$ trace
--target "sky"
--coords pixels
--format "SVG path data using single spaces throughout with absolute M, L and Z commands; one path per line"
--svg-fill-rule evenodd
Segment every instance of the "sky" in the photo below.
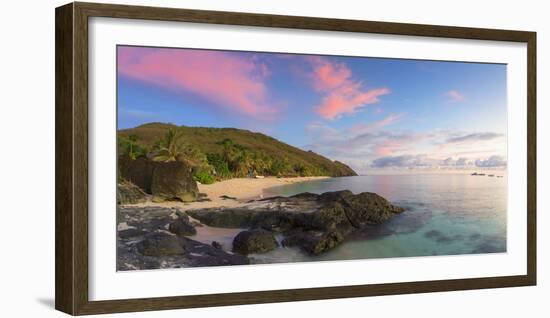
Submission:
M 361 174 L 376 171 L 399 170 L 418 171 L 427 169 L 444 171 L 462 169 L 504 169 L 506 165 L 506 64 L 497 64 L 334 56 L 190 49 L 118 46 L 117 51 L 118 129 L 131 128 L 147 122 L 164 122 L 188 126 L 215 127 L 234 127 L 263 133 L 305 150 L 311 150 L 332 159 L 342 161 Z

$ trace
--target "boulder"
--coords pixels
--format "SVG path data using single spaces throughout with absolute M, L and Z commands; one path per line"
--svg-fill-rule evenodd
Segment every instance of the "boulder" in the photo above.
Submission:
M 253 220 L 258 217 L 257 214 L 261 214 L 263 211 L 254 211 L 249 209 L 235 208 L 236 209 L 228 208 L 207 208 L 209 209 L 193 210 L 186 211 L 190 216 L 209 226 L 215 227 L 232 228 L 249 228 L 251 225 Z
M 205 266 L 241 265 L 251 264 L 247 256 L 236 253 L 234 254 L 226 252 L 221 249 L 214 246 L 187 238 L 180 238 L 185 250 L 189 252 L 185 255 L 186 261 L 186 266 L 200 267 Z
M 198 198 L 199 193 L 196 181 L 193 178 L 190 170 L 187 164 L 179 161 L 173 161 L 175 162 L 158 163 L 157 162 L 153 171 L 151 186 L 151 192 L 153 196 L 153 201 L 158 202 L 174 200 L 178 200 L 184 202 L 191 202 Z
M 233 252 L 236 252 L 245 255 L 253 253 L 262 253 L 270 251 L 278 247 L 278 244 L 272 232 L 261 230 L 249 230 L 240 232 L 234 239 L 233 242 Z
M 334 231 L 329 232 L 313 231 L 307 231 L 305 232 L 298 232 L 285 237 L 282 242 L 282 245 L 286 247 L 292 247 L 297 246 L 309 254 L 318 255 L 336 247 L 344 241 L 344 237 L 341 233 Z
M 147 196 L 145 192 L 137 186 L 131 182 L 127 181 L 123 181 L 117 185 L 117 204 L 135 204 L 145 202 L 147 198 Z
M 187 215 L 182 213 L 178 213 L 179 216 L 176 220 L 169 224 L 169 230 L 170 232 L 179 236 L 186 236 L 195 235 L 197 232 L 195 228 L 191 223 L 188 216 Z
M 134 160 L 126 157 L 120 157 L 118 161 L 119 171 L 120 177 L 131 182 L 146 192 L 153 195 L 153 201 L 158 202 L 173 200 L 187 202 L 196 200 L 199 196 L 199 193 L 196 181 L 193 179 L 190 167 L 184 162 L 179 161 L 169 162 L 156 162 L 142 157 Z
M 122 239 L 130 239 L 135 237 L 142 236 L 148 233 L 148 232 L 138 229 L 133 228 L 129 228 L 129 229 L 120 230 L 116 231 L 118 232 L 118 236 Z
M 142 254 L 146 256 L 162 256 L 179 255 L 183 255 L 185 252 L 177 237 L 166 233 L 158 232 L 154 232 L 145 236 L 143 240 L 137 243 L 137 250 Z
M 155 162 L 149 160 L 149 159 L 141 157 L 136 159 L 135 160 L 125 156 L 121 156 L 118 160 L 118 164 L 119 172 L 120 177 L 131 182 L 143 190 L 147 193 L 151 194 L 151 185 L 154 167 L 155 167 Z
M 350 223 L 357 228 L 362 228 L 370 224 L 379 224 L 390 219 L 395 215 L 405 211 L 404 209 L 390 204 L 387 200 L 375 193 L 368 192 L 364 192 L 356 195 L 352 195 L 342 196 L 338 201 L 343 207 Z
M 178 213 L 179 211 L 173 208 L 157 207 L 150 206 L 146 207 L 134 206 L 126 206 L 117 206 L 117 226 L 119 226 L 123 229 L 129 227 L 148 232 L 154 232 L 158 230 L 164 230 L 168 229 L 170 223 L 172 223 L 175 219 L 174 214 Z

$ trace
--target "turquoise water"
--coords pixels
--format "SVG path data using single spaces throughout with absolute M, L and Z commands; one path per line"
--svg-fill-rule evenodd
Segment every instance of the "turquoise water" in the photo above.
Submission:
M 286 185 L 269 189 L 266 195 L 280 195 L 287 196 L 303 192 L 320 193 L 348 189 L 355 193 L 368 191 L 378 193 L 393 203 L 406 209 L 406 211 L 387 222 L 367 229 L 340 246 L 318 257 L 307 256 L 295 249 L 281 248 L 267 254 L 253 256 L 254 261 L 258 263 L 375 258 L 490 253 L 506 253 L 506 236 L 507 176 L 501 178 L 460 174 L 417 174 L 415 175 L 381 175 L 333 178 Z

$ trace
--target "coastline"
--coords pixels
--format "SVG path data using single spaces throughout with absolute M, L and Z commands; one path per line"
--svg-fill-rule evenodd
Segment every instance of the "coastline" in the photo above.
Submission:
M 234 178 L 213 183 L 208 185 L 202 184 L 198 184 L 199 192 L 206 194 L 208 201 L 189 202 L 189 203 L 173 201 L 159 202 L 153 202 L 149 200 L 147 202 L 130 205 L 138 207 L 156 206 L 165 207 L 176 207 L 182 210 L 187 210 L 220 207 L 234 207 L 239 206 L 250 200 L 262 199 L 264 191 L 271 188 L 287 184 L 292 184 L 301 182 L 331 178 L 327 176 L 317 176 L 313 177 L 294 177 L 288 178 L 266 177 L 261 179 L 251 178 Z M 231 198 L 223 198 L 220 196 L 226 196 Z

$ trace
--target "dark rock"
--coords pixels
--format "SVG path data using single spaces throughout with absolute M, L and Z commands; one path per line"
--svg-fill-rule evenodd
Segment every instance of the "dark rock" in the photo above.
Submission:
M 199 192 L 196 181 L 193 178 L 188 165 L 179 161 L 173 161 L 175 162 L 158 163 L 155 167 L 153 173 L 151 187 L 151 191 L 153 195 L 153 201 L 157 202 L 171 200 L 178 200 L 184 202 L 188 202 L 196 200 Z
M 391 218 L 395 214 L 403 212 L 404 209 L 392 205 L 384 198 L 375 193 L 365 192 L 355 195 L 354 195 L 349 191 L 341 191 L 339 192 L 326 193 L 321 195 L 321 200 L 327 200 L 331 202 L 340 204 L 344 211 L 350 223 L 356 228 L 362 228 L 367 225 L 372 224 L 379 224 Z
M 188 238 L 182 237 L 180 239 L 185 249 L 188 253 L 186 255 L 186 264 L 193 267 L 210 266 L 237 265 L 245 265 L 250 263 L 250 260 L 246 256 L 238 254 L 232 254 L 224 251 L 211 245 L 196 241 Z
M 475 234 L 471 234 L 469 237 L 469 240 L 473 241 L 477 240 L 481 238 L 481 234 L 479 233 L 473 233 Z
M 169 230 L 170 232 L 179 236 L 186 236 L 195 235 L 197 232 L 195 228 L 191 223 L 188 216 L 185 214 L 179 214 L 178 219 L 169 224 Z
M 304 193 L 289 197 L 274 197 L 250 202 L 241 207 L 233 208 L 213 208 L 187 211 L 189 215 L 207 225 L 216 227 L 237 228 L 260 228 L 284 231 L 296 228 L 301 228 L 305 230 L 338 231 L 344 234 L 350 232 L 355 228 L 361 228 L 369 224 L 377 224 L 387 220 L 396 214 L 404 211 L 403 209 L 392 205 L 384 198 L 376 194 L 367 192 L 355 195 L 349 191 L 340 191 L 336 192 L 328 192 L 320 195 L 309 193 Z
M 130 181 L 146 192 L 153 195 L 153 201 L 159 202 L 170 200 L 175 200 L 187 202 L 196 200 L 199 196 L 198 188 L 196 183 L 192 176 L 190 167 L 185 163 L 180 161 L 168 162 L 157 162 L 144 158 L 140 158 L 133 160 L 126 157 L 120 157 L 118 162 L 120 177 Z
M 233 251 L 245 255 L 253 253 L 262 253 L 270 251 L 278 247 L 278 244 L 272 232 L 261 230 L 248 230 L 240 232 L 234 239 L 233 242 Z
M 131 182 L 136 185 L 147 193 L 151 193 L 152 178 L 155 165 L 155 162 L 149 160 L 145 158 L 139 158 L 134 160 L 130 158 L 125 156 L 121 156 L 118 160 L 118 165 L 120 177 Z
M 429 231 L 424 233 L 424 236 L 429 239 L 436 241 L 437 243 L 444 244 L 449 244 L 455 241 L 464 239 L 463 238 L 463 236 L 459 234 L 457 234 L 453 236 L 449 236 L 437 230 L 431 230 Z
M 185 252 L 184 248 L 181 246 L 179 240 L 175 236 L 168 234 L 160 232 L 155 232 L 145 236 L 143 240 L 137 243 L 137 250 L 142 254 L 148 256 L 160 256 L 179 255 L 183 255 Z
M 219 249 L 223 249 L 223 248 L 222 244 L 216 241 L 212 241 L 212 244 L 211 242 L 212 247 Z
M 130 229 L 120 230 L 118 232 L 118 236 L 123 239 L 127 239 L 145 235 L 146 234 L 149 232 L 138 229 L 132 228 L 128 228 Z
M 169 208 L 159 207 L 148 207 L 126 206 L 117 206 L 117 225 L 124 223 L 128 226 L 136 229 L 148 232 L 153 232 L 157 230 L 164 230 L 168 229 L 169 224 L 173 222 L 176 217 L 173 214 L 179 210 Z
M 286 233 L 288 239 L 286 243 L 298 245 L 312 254 L 323 252 L 340 244 L 345 237 L 351 234 L 365 229 L 370 226 L 381 223 L 404 211 L 404 209 L 394 206 L 382 197 L 374 193 L 365 192 L 356 195 L 349 191 L 337 191 L 320 194 L 304 193 L 289 197 L 274 197 L 250 202 L 240 207 L 234 208 L 215 208 L 187 211 L 189 215 L 207 225 L 217 227 L 257 229 Z
M 250 226 L 256 212 L 245 209 L 235 208 L 237 209 L 223 208 L 210 208 L 212 209 L 194 210 L 186 211 L 190 216 L 209 226 L 215 227 L 232 228 L 247 228 Z
M 344 241 L 344 237 L 341 233 L 334 231 L 330 232 L 308 231 L 306 232 L 299 232 L 288 236 L 282 241 L 282 245 L 286 247 L 290 247 L 297 246 L 309 254 L 318 255 L 332 249 L 340 244 Z
M 117 185 L 117 204 L 135 204 L 145 202 L 147 198 L 147 196 L 145 192 L 137 186 L 132 183 L 127 181 L 123 181 Z
M 187 226 L 191 220 L 186 213 L 175 208 L 157 207 L 119 206 L 117 210 L 117 223 L 121 229 L 118 233 L 117 246 L 117 270 L 125 271 L 130 270 L 168 268 L 212 266 L 250 264 L 249 259 L 245 256 L 224 251 L 221 245 L 204 243 L 190 239 L 184 236 L 171 234 L 165 231 L 171 227 L 174 232 L 180 232 L 175 229 L 185 224 L 183 235 L 188 230 Z

